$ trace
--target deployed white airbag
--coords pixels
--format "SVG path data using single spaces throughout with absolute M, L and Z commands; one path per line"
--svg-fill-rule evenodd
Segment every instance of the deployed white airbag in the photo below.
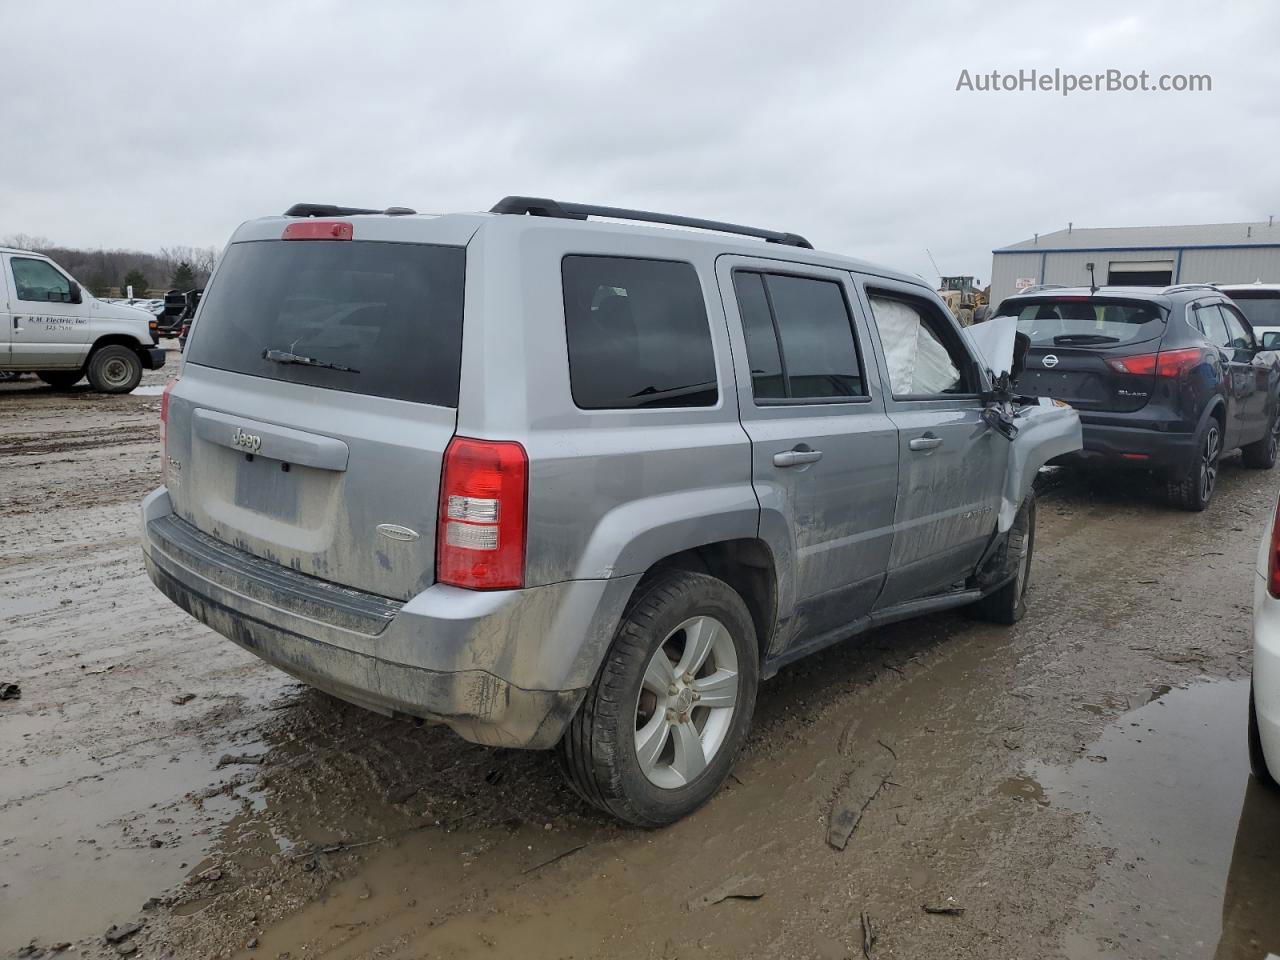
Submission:
M 928 328 L 918 310 L 906 302 L 872 296 L 871 303 L 885 353 L 892 390 L 895 395 L 941 394 L 955 389 L 960 377 L 945 347 Z

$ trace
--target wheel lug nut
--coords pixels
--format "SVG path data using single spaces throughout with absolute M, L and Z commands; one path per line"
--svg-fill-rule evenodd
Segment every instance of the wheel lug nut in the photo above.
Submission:
M 678 693 L 678 688 L 674 683 L 669 686 L 668 694 L 671 696 L 676 696 Z
M 668 708 L 665 712 L 665 718 L 667 722 L 672 723 L 677 722 L 677 716 L 674 709 Z

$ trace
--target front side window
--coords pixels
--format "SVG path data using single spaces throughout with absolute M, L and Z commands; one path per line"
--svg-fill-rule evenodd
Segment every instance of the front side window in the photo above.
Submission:
M 1201 328 L 1210 342 L 1221 347 L 1230 347 L 1230 335 L 1221 312 L 1217 304 L 1205 304 L 1199 306 L 1194 312 Z
M 747 345 L 755 399 L 760 400 L 794 399 L 819 401 L 865 396 L 857 347 L 854 336 L 851 316 L 841 285 L 831 280 L 749 271 L 735 271 L 734 284 Z
M 1226 323 L 1232 347 L 1239 350 L 1253 349 L 1255 345 L 1252 336 L 1232 309 L 1224 304 L 1220 304 L 1219 309 L 1221 310 Z
M 967 386 L 960 371 L 966 360 L 961 346 L 941 328 L 941 319 L 936 312 L 912 300 L 872 294 L 869 298 L 885 354 L 892 392 L 895 396 L 929 396 L 971 393 L 972 389 Z
M 73 300 L 70 281 L 60 272 L 45 261 L 27 258 L 13 257 L 11 261 L 11 269 L 15 284 L 18 299 L 26 301 L 67 303 Z
M 571 389 L 575 404 L 581 409 L 611 409 L 714 406 L 719 400 L 714 352 L 702 289 L 695 269 L 690 263 L 618 257 L 573 255 L 563 258 L 562 274 Z

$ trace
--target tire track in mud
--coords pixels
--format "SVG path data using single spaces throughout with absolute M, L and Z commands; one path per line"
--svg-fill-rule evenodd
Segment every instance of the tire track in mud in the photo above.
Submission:
M 135 426 L 127 425 L 89 430 L 64 431 L 51 434 L 47 432 L 13 435 L 0 438 L 0 456 L 32 456 L 128 445 L 148 441 L 158 442 L 158 429 L 156 424 L 147 423 Z

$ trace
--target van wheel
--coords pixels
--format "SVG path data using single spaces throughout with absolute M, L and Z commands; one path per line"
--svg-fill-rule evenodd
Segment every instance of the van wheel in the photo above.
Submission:
M 1272 417 L 1266 436 L 1259 440 L 1242 448 L 1242 461 L 1245 466 L 1256 469 L 1272 469 L 1277 461 L 1277 454 L 1280 449 L 1280 412 Z
M 1216 418 L 1210 417 L 1198 436 L 1195 455 L 1191 463 L 1167 479 L 1167 494 L 1172 505 L 1193 512 L 1203 511 L 1208 506 L 1215 488 L 1221 454 L 1221 428 Z
M 122 345 L 108 345 L 95 352 L 89 362 L 87 374 L 92 387 L 99 392 L 113 394 L 129 393 L 139 384 L 143 370 L 141 361 L 136 352 Z
M 68 389 L 80 381 L 84 375 L 83 369 L 72 371 L 53 371 L 37 372 L 37 377 L 52 388 L 60 390 Z
M 1006 625 L 1017 623 L 1026 614 L 1026 596 L 1034 547 L 1036 513 L 1034 493 L 1029 493 L 1020 508 L 1009 533 L 1007 549 L 1007 570 L 1011 567 L 1016 570 L 1012 580 L 999 589 L 971 605 L 970 612 L 975 618 Z
M 600 671 L 558 747 L 563 770 L 574 789 L 590 803 L 624 821 L 642 827 L 666 826 L 690 813 L 712 796 L 725 780 L 746 737 L 755 705 L 759 671 L 756 633 L 743 599 L 723 581 L 698 573 L 671 570 L 645 582 L 630 603 Z
M 1259 782 L 1272 787 L 1276 786 L 1276 780 L 1268 768 L 1266 759 L 1263 753 L 1253 688 L 1251 678 L 1250 687 L 1248 725 L 1248 746 L 1251 768 L 1254 776 Z

